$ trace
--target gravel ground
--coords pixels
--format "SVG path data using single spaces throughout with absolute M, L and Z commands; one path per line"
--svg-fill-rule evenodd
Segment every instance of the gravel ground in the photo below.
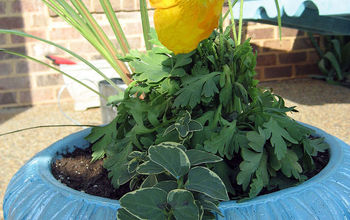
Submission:
M 294 80 L 279 81 L 260 83 L 264 87 L 272 88 L 275 93 L 285 98 L 286 106 L 297 106 L 298 113 L 294 113 L 290 116 L 298 120 L 319 127 L 327 132 L 336 136 L 350 144 L 350 89 L 338 86 L 330 85 L 323 82 L 309 79 L 298 79 Z M 78 127 L 62 127 L 60 128 L 41 128 L 8 135 L 4 136 L 0 136 L 0 150 L 1 148 L 0 160 L 0 219 L 3 219 L 2 204 L 3 198 L 7 185 L 14 174 L 24 163 L 38 152 L 57 140 L 82 129 Z M 0 109 L 0 133 L 33 126 L 59 124 L 72 124 L 61 113 L 56 105 L 43 105 L 29 108 Z M 101 124 L 100 110 L 95 108 L 82 112 L 75 112 L 73 109 L 73 104 L 65 104 L 62 109 L 71 117 L 79 121 L 83 124 Z

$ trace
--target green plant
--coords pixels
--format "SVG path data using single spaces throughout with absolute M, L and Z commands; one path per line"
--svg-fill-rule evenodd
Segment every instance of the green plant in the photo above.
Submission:
M 119 42 L 123 51 L 118 55 L 87 11 L 80 0 L 71 0 L 76 11 L 63 0 L 53 1 L 44 1 L 51 8 L 75 27 L 114 65 L 115 69 L 127 77 L 121 69 L 126 61 L 133 71 L 132 80 L 123 95 L 109 97 L 109 104 L 118 106 L 118 114 L 112 122 L 104 126 L 94 127 L 86 139 L 93 144 L 93 162 L 102 158 L 115 189 L 127 183 L 131 191 L 119 199 L 122 207 L 118 213 L 118 219 L 215 219 L 214 213 L 221 214 L 218 208 L 219 202 L 225 200 L 254 198 L 264 190 L 269 191 L 297 184 L 307 179 L 305 174 L 314 169 L 313 157 L 328 148 L 321 138 L 311 138 L 313 131 L 299 124 L 287 116 L 287 112 L 296 111 L 294 107 L 286 107 L 283 99 L 270 91 L 257 87 L 258 81 L 254 79 L 255 74 L 256 58 L 248 41 L 241 43 L 242 19 L 238 22 L 238 35 L 234 23 L 224 30 L 223 21 L 232 10 L 221 17 L 218 29 L 213 31 L 210 37 L 202 41 L 194 51 L 186 54 L 175 54 L 164 46 L 158 39 L 157 33 L 150 29 L 144 1 L 140 1 L 146 44 L 148 49 L 145 53 L 129 50 L 125 38 L 107 0 L 100 1 L 115 30 Z M 0 33 L 10 33 L 30 37 L 34 36 L 14 31 L 0 30 Z M 42 39 L 37 39 L 55 45 Z M 64 49 L 71 54 L 76 55 L 72 52 Z M 232 31 L 234 39 L 230 37 Z
M 325 75 L 319 76 L 314 76 L 312 77 L 323 79 L 330 83 L 334 84 L 338 84 L 350 87 L 350 38 L 346 36 L 324 36 L 325 47 L 322 51 L 321 47 L 318 45 L 314 36 L 310 33 L 308 33 L 311 40 L 319 55 L 320 59 L 318 63 L 319 70 Z

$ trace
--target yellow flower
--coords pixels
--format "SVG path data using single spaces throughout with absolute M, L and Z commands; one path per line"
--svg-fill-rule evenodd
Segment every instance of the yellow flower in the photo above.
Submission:
M 155 8 L 154 22 L 158 37 L 161 43 L 176 54 L 183 53 L 187 53 L 197 48 L 199 42 L 209 37 L 212 32 L 218 25 L 218 21 L 221 13 L 224 0 L 150 0 L 151 5 Z

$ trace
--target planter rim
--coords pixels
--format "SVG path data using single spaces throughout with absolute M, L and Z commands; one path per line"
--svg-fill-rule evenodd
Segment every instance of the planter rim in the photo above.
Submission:
M 31 219 L 44 219 L 48 217 L 63 219 L 70 219 L 78 211 L 78 216 L 87 217 L 91 219 L 115 219 L 115 211 L 120 208 L 120 201 L 91 195 L 73 189 L 61 183 L 55 179 L 51 172 L 51 163 L 65 153 L 71 152 L 76 148 L 87 148 L 90 144 L 84 139 L 90 132 L 92 128 L 88 128 L 63 138 L 37 154 L 18 171 L 11 180 L 6 191 L 3 204 L 4 218 L 17 219 L 22 219 L 27 217 Z M 324 219 L 334 219 L 350 217 L 350 146 L 337 138 L 315 127 L 302 123 L 301 124 L 314 130 L 317 135 L 323 137 L 330 146 L 330 161 L 322 171 L 310 179 L 299 185 L 257 197 L 245 202 L 239 203 L 232 201 L 220 202 L 219 209 L 230 219 L 249 219 L 258 217 L 264 219 L 290 219 L 302 217 L 303 219 L 318 216 L 324 216 Z M 59 214 L 54 214 L 55 208 L 59 203 L 62 207 Z M 55 200 L 62 197 L 62 201 Z M 225 218 L 217 216 L 220 220 Z M 70 210 L 68 215 L 65 210 Z M 45 212 L 41 206 L 45 206 Z
M 43 179 L 57 187 L 69 195 L 83 196 L 94 202 L 101 202 L 113 206 L 119 206 L 119 201 L 92 195 L 73 189 L 61 183 L 54 178 L 51 172 L 51 163 L 58 158 L 60 153 L 72 152 L 75 148 L 68 146 L 62 149 L 62 144 L 66 143 L 70 143 L 77 139 L 84 139 L 90 132 L 92 128 L 88 128 L 68 136 L 56 142 L 35 156 L 37 160 L 39 170 Z M 238 203 L 234 200 L 223 202 L 220 203 L 220 207 L 231 206 L 235 203 L 235 206 L 248 206 L 256 203 L 265 202 L 276 199 L 283 195 L 294 193 L 299 190 L 299 186 L 309 187 L 321 181 L 329 176 L 330 171 L 337 168 L 341 163 L 343 150 L 340 146 L 340 142 L 344 142 L 337 138 L 328 134 L 325 132 L 315 127 L 302 123 L 301 124 L 313 129 L 317 135 L 324 137 L 327 142 L 332 146 L 330 150 L 330 160 L 326 166 L 315 176 L 301 184 L 271 193 L 259 196 L 246 202 Z M 89 142 L 85 141 L 77 147 L 89 147 Z

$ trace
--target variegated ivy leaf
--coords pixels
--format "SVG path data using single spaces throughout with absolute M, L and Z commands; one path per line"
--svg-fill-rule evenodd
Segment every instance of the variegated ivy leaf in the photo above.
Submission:
M 166 216 L 165 215 L 165 210 L 167 203 L 167 192 L 158 188 L 150 187 L 152 188 L 145 188 L 130 192 L 124 195 L 119 201 L 122 207 L 127 211 L 133 215 L 139 218 L 144 219 L 150 219 L 150 215 L 154 220 L 164 220 Z
M 200 167 L 195 167 L 190 170 L 188 176 L 187 182 L 185 184 L 185 188 L 189 190 L 199 192 L 204 194 L 214 199 L 221 200 L 225 200 L 223 201 L 229 200 L 225 185 L 217 174 L 207 168 L 198 166 Z
M 168 204 L 170 205 L 174 215 L 177 220 L 199 220 L 199 210 L 195 202 L 195 200 L 192 193 L 189 191 L 182 189 L 176 189 L 169 192 L 167 198 Z
M 186 153 L 190 161 L 191 165 L 192 166 L 193 166 L 206 163 L 214 163 L 219 162 L 223 160 L 221 157 L 215 155 L 204 151 L 193 149 L 189 150 L 187 150 Z
M 150 147 L 148 151 L 149 153 L 149 157 L 151 161 L 159 165 L 169 172 L 169 173 L 177 179 L 178 179 L 188 173 L 188 172 L 190 168 L 190 162 L 186 154 L 183 150 L 178 147 L 174 146 L 169 146 L 169 144 L 164 144 L 164 146 L 161 142 L 161 144 L 153 146 Z M 176 143 L 174 143 L 174 145 L 179 145 Z

